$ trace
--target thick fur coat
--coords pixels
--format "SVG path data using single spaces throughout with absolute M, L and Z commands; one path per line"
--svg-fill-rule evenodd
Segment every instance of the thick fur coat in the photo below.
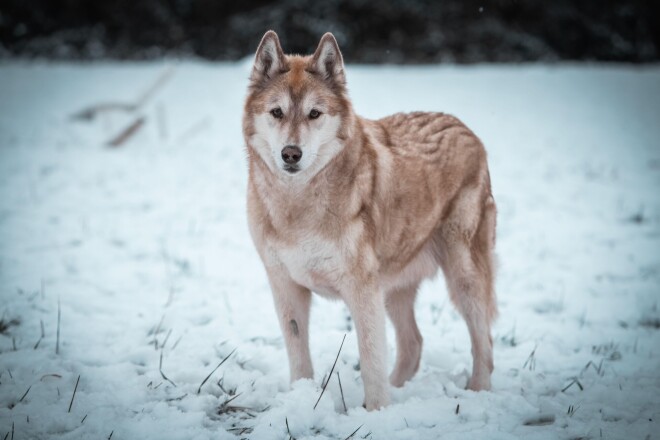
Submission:
M 326 33 L 313 56 L 285 56 L 276 34 L 270 30 L 263 38 L 256 55 L 244 111 L 243 128 L 249 162 L 248 215 L 251 234 L 268 275 L 289 358 L 291 380 L 314 377 L 308 342 L 311 292 L 345 301 L 356 324 L 366 407 L 374 410 L 389 403 L 386 364 L 385 316 L 389 316 L 396 330 L 397 358 L 388 382 L 401 387 L 418 369 L 423 341 L 414 317 L 414 302 L 419 284 L 442 268 L 452 300 L 466 321 L 472 342 L 473 370 L 468 387 L 474 390 L 489 389 L 493 360 L 490 326 L 496 315 L 493 256 L 496 210 L 492 195 L 485 150 L 479 139 L 455 117 L 441 113 L 401 113 L 373 121 L 357 116 L 348 97 L 343 60 L 335 38 Z

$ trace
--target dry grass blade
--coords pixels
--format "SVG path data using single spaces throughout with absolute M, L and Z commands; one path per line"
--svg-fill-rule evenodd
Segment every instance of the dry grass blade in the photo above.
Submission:
M 31 388 L 31 387 L 30 385 L 22 397 L 20 398 L 19 403 L 23 401 L 29 392 Z
M 159 369 L 160 373 L 163 379 L 167 381 L 173 385 L 175 388 L 176 386 L 176 384 L 167 377 L 164 373 L 162 369 L 163 354 L 162 350 L 160 356 Z
M 172 329 L 170 329 L 167 334 L 160 348 L 163 349 L 168 341 L 169 338 L 172 332 Z
M 37 342 L 34 347 L 34 350 L 36 350 L 45 336 L 45 331 L 44 327 L 43 320 L 40 320 L 40 324 L 41 332 L 39 340 Z M 43 285 L 43 280 L 42 283 Z M 43 290 L 43 287 L 42 288 Z
M 581 375 L 589 369 L 589 367 L 592 367 L 596 372 L 599 376 L 603 376 L 604 371 L 602 369 L 603 364 L 603 360 L 602 358 L 598 366 L 593 362 L 591 361 L 588 362 L 583 369 L 580 374 Z
M 328 378 L 322 388 L 322 390 L 317 401 L 316 402 L 313 408 L 314 409 L 316 408 L 322 397 L 326 389 L 331 377 L 337 362 L 346 337 L 345 333 L 342 341 L 335 360 L 328 376 Z
M 177 347 L 183 336 L 182 334 L 175 342 L 170 350 L 171 351 L 172 351 Z
M 234 349 L 216 366 L 202 382 L 198 388 L 197 393 L 198 394 L 200 394 L 202 386 L 209 380 L 212 375 L 225 361 L 229 359 L 229 357 L 237 350 L 235 349 Z
M 361 425 L 347 437 L 343 440 L 348 440 L 354 436 L 361 428 L 364 425 Z
M 255 410 L 249 407 L 234 405 L 229 404 L 243 394 L 240 393 L 226 400 L 220 405 L 216 411 L 218 415 L 226 414 L 236 412 L 242 412 L 244 416 L 251 418 L 256 417 L 253 413 Z
M 347 411 L 347 407 L 345 402 L 343 390 L 340 377 L 339 372 L 337 372 L 338 383 L 339 385 L 342 402 L 345 414 Z
M 528 366 L 530 371 L 534 371 L 536 362 L 535 359 L 535 352 L 537 348 L 537 346 L 536 345 L 528 357 L 523 366 L 523 370 L 524 369 Z
M 285 425 L 286 423 L 287 432 L 289 436 L 289 440 L 296 440 L 295 437 L 293 437 L 290 431 L 290 430 L 288 422 L 288 418 L 285 417 Z
M 584 389 L 583 385 L 581 384 L 579 380 L 576 377 L 572 379 L 572 380 L 567 386 L 562 389 L 562 392 L 564 392 L 570 388 L 572 386 L 576 384 L 579 387 L 580 391 L 583 391 Z
M 79 375 L 76 382 L 72 396 L 69 407 L 68 408 L 68 413 L 70 413 L 74 400 L 78 386 L 80 378 L 80 375 Z

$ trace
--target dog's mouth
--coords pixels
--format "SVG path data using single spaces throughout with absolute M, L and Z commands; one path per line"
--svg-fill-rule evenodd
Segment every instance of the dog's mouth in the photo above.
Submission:
M 301 170 L 300 169 L 298 166 L 289 165 L 285 165 L 283 168 L 286 172 L 290 174 L 294 174 Z

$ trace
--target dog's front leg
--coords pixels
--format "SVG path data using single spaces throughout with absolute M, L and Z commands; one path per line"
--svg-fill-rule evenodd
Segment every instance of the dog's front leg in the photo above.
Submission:
M 365 403 L 367 410 L 378 409 L 389 404 L 389 397 L 386 367 L 385 307 L 383 294 L 375 283 L 357 284 L 345 294 L 345 299 L 355 323 L 358 339 L 358 345 L 360 357 L 361 375 L 364 383 Z
M 267 268 L 267 271 L 276 310 L 286 345 L 289 362 L 291 382 L 303 378 L 313 378 L 313 370 L 309 348 L 309 316 L 311 301 L 311 292 L 293 281 L 290 277 L 277 268 Z

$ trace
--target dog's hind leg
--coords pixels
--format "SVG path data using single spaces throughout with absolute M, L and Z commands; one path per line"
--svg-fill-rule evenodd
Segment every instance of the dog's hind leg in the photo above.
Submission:
M 390 383 L 396 387 L 401 387 L 407 380 L 411 379 L 418 370 L 421 356 L 422 346 L 422 338 L 415 319 L 414 308 L 414 304 L 418 288 L 418 284 L 388 292 L 386 300 L 386 309 L 389 317 L 393 324 L 396 334 L 396 343 L 397 347 L 396 364 L 390 376 Z
M 309 318 L 311 302 L 311 291 L 297 284 L 286 275 L 272 268 L 267 268 L 268 276 L 278 317 L 284 338 L 289 359 L 290 375 L 291 382 L 303 378 L 313 378 L 313 370 L 309 348 Z
M 492 252 L 494 240 L 495 218 L 495 206 L 492 197 L 488 197 L 483 206 L 477 229 L 472 235 L 457 227 L 441 228 L 437 239 L 440 263 L 444 272 L 450 297 L 467 324 L 472 345 L 473 369 L 468 388 L 476 391 L 490 389 L 491 384 L 490 377 L 493 370 L 493 351 L 490 327 L 497 313 L 493 283 L 494 273 Z

